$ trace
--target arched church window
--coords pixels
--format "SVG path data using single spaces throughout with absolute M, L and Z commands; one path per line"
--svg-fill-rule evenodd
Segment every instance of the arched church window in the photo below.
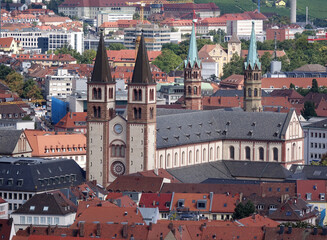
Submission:
M 140 107 L 138 110 L 138 119 L 141 119 L 142 111 Z
M 229 156 L 230 154 L 230 159 L 233 159 L 234 161 L 235 155 L 235 150 L 233 146 L 230 146 L 229 149 L 229 154 L 230 152 Z
M 136 108 L 133 109 L 134 113 L 134 119 L 137 119 L 138 113 Z
M 101 107 L 98 107 L 98 118 L 101 118 Z
M 194 93 L 196 96 L 197 92 L 197 88 L 198 87 L 194 86 Z
M 142 101 L 142 91 L 140 88 L 138 91 L 138 100 L 141 101 Z
M 251 152 L 250 147 L 245 147 L 245 156 L 246 160 L 250 160 L 250 154 L 251 156 L 250 152 L 250 150 Z
M 97 89 L 95 88 L 93 88 L 92 97 L 92 99 L 97 99 Z
M 252 97 L 252 89 L 250 88 L 248 88 L 248 97 Z
M 254 96 L 257 97 L 258 95 L 258 89 L 256 87 L 254 90 Z
M 265 148 L 261 147 L 259 149 L 259 160 L 264 160 L 264 149 Z
M 275 146 L 275 148 L 273 148 L 273 159 L 274 161 L 278 161 L 278 150 Z
M 101 88 L 98 88 L 98 92 L 97 99 L 101 99 L 102 97 L 102 95 Z
M 97 109 L 94 105 L 93 110 L 93 116 L 96 118 L 98 116 L 97 111 Z
M 136 101 L 137 101 L 138 98 L 138 94 L 136 89 L 134 89 L 133 92 L 133 100 Z

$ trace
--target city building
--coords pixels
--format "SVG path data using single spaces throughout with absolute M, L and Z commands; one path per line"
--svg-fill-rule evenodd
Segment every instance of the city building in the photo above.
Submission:
M 0 38 L 0 52 L 2 52 L 4 54 L 17 54 L 22 53 L 23 49 L 20 46 L 20 42 L 15 40 L 14 39 L 13 37 L 9 37 L 7 38 Z
M 170 43 L 170 29 L 167 27 L 159 27 L 158 25 L 152 24 L 142 24 L 140 25 L 135 26 L 137 27 L 129 28 L 125 28 L 124 31 L 124 46 L 128 49 L 135 49 L 136 47 L 137 39 L 141 34 L 142 33 L 145 39 L 146 46 L 149 51 L 161 51 L 162 45 L 166 43 Z
M 105 187 L 118 176 L 131 173 L 159 168 L 168 169 L 201 164 L 219 160 L 243 160 L 276 162 L 288 167 L 295 163 L 303 163 L 303 132 L 296 113 L 292 110 L 287 113 L 229 111 L 220 110 L 202 111 L 194 111 L 202 109 L 201 84 L 201 61 L 198 56 L 196 45 L 195 31 L 192 32 L 187 60 L 184 61 L 184 102 L 180 107 L 185 109 L 172 110 L 156 108 L 156 83 L 152 78 L 144 37 L 141 38 L 132 79 L 128 85 L 127 116 L 115 115 L 115 83 L 112 78 L 107 55 L 104 45 L 103 36 L 101 37 L 93 72 L 92 77 L 88 82 L 87 123 L 87 178 L 92 181 L 96 180 Z M 260 74 L 258 67 L 254 35 L 252 38 L 249 59 L 244 65 L 248 74 Z M 260 98 L 256 97 L 255 101 L 261 101 L 261 92 Z M 260 77 L 257 81 L 261 85 Z M 254 101 L 250 97 L 249 102 Z
M 32 157 L 40 157 L 46 159 L 57 159 L 62 158 L 73 159 L 81 168 L 85 169 L 86 159 L 86 138 L 84 134 L 80 133 L 54 132 L 48 132 L 37 130 L 24 130 L 29 144 L 33 150 L 31 154 Z
M 0 198 L 0 219 L 8 219 L 9 215 L 8 214 L 8 201 L 7 203 L 4 199 Z
M 68 227 L 74 223 L 77 207 L 59 191 L 56 192 L 36 194 L 22 205 L 19 209 L 15 210 L 11 215 L 15 224 L 15 231 L 22 230 L 31 225 L 36 226 L 47 226 Z
M 31 157 L 32 149 L 32 148 L 27 139 L 26 135 L 23 130 L 10 130 L 0 129 L 0 154 L 1 156 L 22 157 Z
M 60 98 L 65 98 L 71 95 L 73 89 L 72 86 L 73 80 L 74 78 L 78 78 L 78 76 L 68 73 L 68 69 L 58 68 L 54 75 L 47 75 L 45 81 L 45 95 L 46 97 L 51 96 L 56 96 Z
M 86 133 L 86 121 L 87 113 L 85 112 L 68 112 L 65 117 L 60 120 L 55 126 L 55 131 L 62 132 L 77 132 Z
M 31 120 L 12 119 L 1 119 L 0 117 L 0 129 L 14 130 L 29 129 L 34 129 L 35 127 L 35 122 Z
M 85 181 L 83 171 L 74 160 L 62 159 L 56 159 L 58 160 L 50 159 L 32 158 L 20 157 L 12 158 L 2 157 L 0 160 L 0 165 L 2 170 L 0 174 L 0 197 L 7 201 L 9 205 L 9 214 L 16 210 L 36 194 L 49 191 L 68 187 L 74 185 L 78 185 Z
M 327 140 L 326 142 L 327 134 L 327 119 L 320 121 L 307 125 L 303 126 L 303 130 L 305 135 L 304 142 L 305 147 L 304 150 L 304 154 L 306 162 L 306 164 L 311 164 L 312 161 L 316 162 L 320 161 L 323 155 L 327 153 Z

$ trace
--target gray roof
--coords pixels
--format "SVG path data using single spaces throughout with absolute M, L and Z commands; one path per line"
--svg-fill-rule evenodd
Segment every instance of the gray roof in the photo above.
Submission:
M 304 128 L 319 128 L 326 129 L 327 131 L 327 119 L 324 119 L 324 120 L 312 123 L 312 124 L 305 125 Z
M 65 188 L 71 186 L 79 185 L 85 181 L 85 173 L 74 160 L 68 159 L 53 159 L 31 158 L 24 158 L 2 157 L 0 160 L 0 190 L 11 191 L 39 192 L 56 189 Z
M 63 198 L 63 194 L 59 192 L 49 193 L 36 194 L 24 204 L 17 210 L 12 214 L 25 214 L 30 215 L 28 214 L 37 215 L 59 215 L 63 216 L 72 213 L 76 212 L 77 208 L 70 200 Z
M 199 183 L 204 182 L 208 179 L 212 178 L 219 179 L 229 179 L 244 178 L 267 179 L 286 179 L 291 177 L 291 173 L 281 165 L 282 164 L 271 162 L 239 161 L 230 161 L 224 160 L 222 161 L 218 161 L 183 167 L 171 169 L 166 169 L 170 174 L 183 183 Z
M 295 164 L 291 166 L 290 171 L 291 172 L 293 173 L 293 179 L 314 179 L 327 180 L 327 166 L 306 165 L 297 165 Z
M 0 155 L 8 155 L 12 154 L 22 133 L 22 130 L 6 130 L 0 129 Z
M 222 161 L 215 161 L 217 162 L 203 163 L 199 165 L 195 165 L 177 168 L 170 169 L 166 169 L 168 172 L 181 182 L 184 183 L 200 183 L 210 178 L 232 179 L 233 177 L 232 176 L 226 168 Z
M 260 112 L 226 111 L 220 110 L 213 110 L 209 111 L 198 111 L 180 114 L 157 116 L 157 149 L 167 148 L 182 145 L 213 141 L 225 139 L 242 140 L 284 141 L 284 136 L 292 114 L 294 110 L 292 110 L 288 113 Z

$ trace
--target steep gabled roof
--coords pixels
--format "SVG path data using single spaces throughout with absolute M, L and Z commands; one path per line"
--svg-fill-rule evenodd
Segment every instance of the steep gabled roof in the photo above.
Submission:
M 144 84 L 155 84 L 155 82 L 152 78 L 152 76 L 150 66 L 148 59 L 147 48 L 146 50 L 145 42 L 143 34 L 142 34 L 139 47 L 135 64 L 135 66 L 131 83 Z
M 261 64 L 258 57 L 257 48 L 255 30 L 255 26 L 253 21 L 252 23 L 252 29 L 250 43 L 247 59 L 245 63 L 244 62 L 245 69 L 248 69 L 249 67 L 252 69 L 256 68 L 254 67 L 257 66 L 259 70 L 260 68 L 261 70 Z
M 7 155 L 8 155 L 12 154 L 17 144 L 19 139 L 22 134 L 22 130 L 9 130 L 1 129 L 0 132 L 0 154 Z
M 96 57 L 92 75 L 91 79 L 91 83 L 92 82 L 115 83 L 112 79 L 111 72 L 109 65 L 107 54 L 104 42 L 103 34 L 101 34 L 99 43 Z

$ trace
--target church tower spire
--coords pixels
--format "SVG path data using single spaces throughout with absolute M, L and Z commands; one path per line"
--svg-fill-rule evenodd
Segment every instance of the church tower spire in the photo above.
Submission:
M 106 50 L 104 43 L 103 35 L 101 34 L 96 57 L 91 79 L 87 83 L 87 160 L 86 167 L 87 179 L 88 181 L 96 180 L 105 187 L 110 181 L 108 172 L 109 154 L 109 122 L 115 115 L 115 83 L 112 78 Z
M 184 62 L 184 97 L 185 105 L 186 109 L 198 110 L 202 110 L 201 84 L 201 62 L 198 56 L 194 23 L 193 23 L 188 54 L 187 58 Z
M 156 163 L 156 156 L 155 152 L 156 146 L 156 83 L 152 76 L 144 38 L 142 34 L 138 51 L 132 79 L 128 86 L 127 122 L 127 173 L 134 173 L 138 171 L 142 171 L 157 168 Z
M 254 22 L 252 22 L 252 30 L 249 49 L 246 62 L 244 62 L 244 110 L 248 112 L 258 112 L 262 111 L 261 94 L 261 64 L 258 57 L 256 39 Z

